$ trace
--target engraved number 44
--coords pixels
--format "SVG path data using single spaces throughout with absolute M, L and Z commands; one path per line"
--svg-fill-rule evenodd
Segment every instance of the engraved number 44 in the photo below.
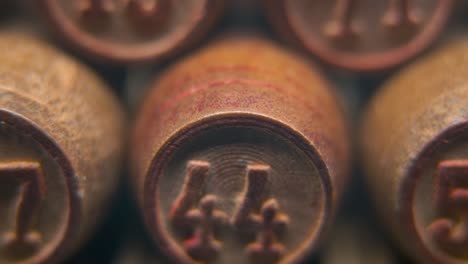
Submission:
M 232 224 L 238 231 L 247 230 L 256 233 L 256 240 L 246 246 L 246 252 L 252 260 L 264 263 L 274 263 L 280 260 L 285 250 L 284 246 L 278 241 L 281 234 L 285 229 L 288 222 L 288 217 L 279 212 L 279 205 L 276 199 L 271 198 L 264 201 L 270 168 L 268 165 L 256 164 L 248 165 L 246 169 L 246 182 L 242 197 L 237 209 L 230 221 L 225 213 L 216 208 L 217 197 L 211 194 L 204 195 L 204 187 L 208 177 L 208 172 L 211 166 L 209 162 L 192 160 L 188 163 L 186 171 L 186 178 L 180 194 L 173 204 L 169 215 L 172 225 L 180 228 L 186 226 L 195 226 L 193 236 L 184 242 L 185 249 L 190 256 L 196 260 L 209 261 L 217 257 L 222 247 L 222 243 L 216 238 L 216 229 L 221 225 Z M 260 208 L 260 213 L 255 213 Z

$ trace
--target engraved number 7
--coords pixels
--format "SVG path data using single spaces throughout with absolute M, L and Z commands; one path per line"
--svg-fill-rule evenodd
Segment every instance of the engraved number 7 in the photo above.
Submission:
M 31 232 L 31 226 L 33 219 L 46 195 L 46 183 L 39 163 L 35 162 L 13 162 L 0 163 L 0 180 L 14 180 L 20 183 L 20 189 L 18 197 L 16 200 L 16 217 L 15 226 L 13 230 L 4 235 L 3 243 L 7 247 L 20 244 L 30 246 L 37 246 L 41 239 L 40 234 L 36 232 Z

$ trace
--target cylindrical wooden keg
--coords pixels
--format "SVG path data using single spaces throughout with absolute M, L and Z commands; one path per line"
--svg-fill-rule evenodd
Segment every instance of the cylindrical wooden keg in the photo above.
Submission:
M 263 0 L 265 10 L 270 21 L 278 33 L 288 41 L 331 65 L 350 70 L 363 72 L 383 70 L 399 65 L 420 53 L 432 44 L 443 28 L 450 16 L 453 6 L 453 0 L 428 0 L 420 1 L 398 0 Z
M 187 0 L 183 1 L 167 0 L 126 0 L 122 1 L 112 0 L 39 0 L 46 19 L 50 22 L 51 27 L 69 44 L 89 57 L 103 62 L 116 63 L 137 63 L 155 61 L 167 58 L 186 49 L 199 41 L 212 28 L 223 12 L 225 0 Z
M 370 105 L 364 120 L 362 135 L 363 162 L 368 172 L 369 183 L 378 209 L 392 231 L 410 254 L 423 263 L 433 263 L 456 264 L 468 263 L 468 220 L 467 216 L 468 188 L 468 40 L 453 42 L 404 70 L 383 86 Z
M 58 263 L 84 240 L 99 220 L 118 181 L 119 169 L 122 147 L 123 114 L 116 99 L 112 96 L 103 82 L 87 68 L 36 38 L 18 33 L 1 32 L 0 37 L 0 254 L 0 263 Z
M 312 252 L 332 217 L 344 185 L 348 167 L 348 137 L 344 116 L 329 85 L 318 71 L 298 57 L 266 41 L 253 38 L 233 37 L 220 41 L 177 64 L 160 77 L 147 97 L 139 114 L 132 140 L 132 158 L 136 193 L 147 225 L 162 250 L 179 263 L 211 262 L 218 263 L 246 263 L 250 261 L 261 263 L 289 263 L 303 260 Z

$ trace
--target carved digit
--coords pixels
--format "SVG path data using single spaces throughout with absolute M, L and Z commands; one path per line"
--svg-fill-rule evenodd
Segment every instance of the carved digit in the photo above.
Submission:
M 268 176 L 271 168 L 267 165 L 263 165 L 257 164 L 255 165 L 248 165 L 247 167 L 245 191 L 244 190 L 243 196 L 238 209 L 235 214 L 233 222 L 235 226 L 239 228 L 243 225 L 251 223 L 250 214 L 257 208 L 261 205 L 262 199 L 262 195 L 264 194 Z
M 210 166 L 208 162 L 192 160 L 188 162 L 186 172 L 186 178 L 180 194 L 173 204 L 171 210 L 169 217 L 173 225 L 182 228 L 190 227 L 194 230 L 189 238 L 184 242 L 184 246 L 188 254 L 196 260 L 205 261 L 211 261 L 217 257 L 221 248 L 221 242 L 216 239 L 215 235 L 218 228 L 228 223 L 228 216 L 223 212 L 216 209 L 217 197 L 213 195 L 205 195 L 200 199 L 204 191 L 204 186 L 207 179 Z M 198 200 L 200 201 L 197 207 Z
M 269 165 L 256 164 L 247 166 L 247 173 L 245 190 L 238 210 L 233 219 L 233 223 L 239 230 L 243 229 L 247 231 L 251 231 L 256 234 L 256 241 L 246 246 L 246 252 L 254 262 L 265 263 L 276 263 L 284 256 L 285 249 L 282 243 L 278 242 L 280 236 L 284 232 L 289 221 L 287 216 L 279 212 L 279 205 L 276 199 L 271 198 L 263 202 L 265 198 L 267 189 L 268 177 L 271 169 Z M 255 213 L 261 206 L 259 214 Z
M 286 215 L 279 212 L 279 206 L 276 199 L 269 199 L 262 206 L 260 215 L 255 217 L 257 224 L 257 236 L 256 241 L 248 245 L 246 249 L 247 253 L 254 262 L 265 263 L 276 263 L 281 259 L 285 252 L 285 248 L 282 243 L 278 242 L 278 237 L 284 232 L 289 221 L 288 217 Z
M 435 183 L 436 206 L 441 217 L 435 220 L 428 228 L 434 239 L 443 246 L 451 247 L 453 246 L 466 248 L 468 245 L 468 160 L 449 160 L 439 163 L 438 170 L 437 179 Z
M 382 23 L 386 26 L 394 28 L 395 27 L 399 27 L 408 24 L 416 25 L 416 24 L 420 23 L 421 18 L 414 9 L 411 0 L 389 0 L 388 8 L 384 16 L 383 15 Z
M 10 162 L 0 164 L 0 180 L 5 179 L 18 181 L 20 184 L 20 189 L 16 204 L 16 217 L 15 226 L 13 230 L 4 235 L 4 244 L 8 247 L 16 245 L 23 245 L 33 247 L 40 243 L 41 237 L 39 233 L 33 230 L 32 226 L 34 218 L 37 214 L 43 200 L 46 194 L 46 186 L 44 176 L 43 176 L 40 164 L 36 162 Z
M 189 220 L 189 224 L 195 227 L 195 231 L 192 237 L 186 240 L 184 244 L 186 250 L 190 256 L 197 260 L 208 261 L 214 260 L 218 255 L 221 249 L 222 243 L 215 238 L 216 230 L 222 226 L 228 224 L 228 217 L 224 212 L 215 209 L 217 201 L 217 197 L 213 195 L 206 195 L 200 202 L 199 208 L 190 210 L 186 215 L 187 219 Z
M 332 39 L 340 39 L 355 35 L 358 31 L 355 25 L 352 20 L 354 12 L 355 0 L 336 0 L 336 3 L 333 12 L 331 20 L 327 23 L 324 29 L 324 35 Z
M 203 188 L 207 178 L 210 167 L 209 163 L 204 161 L 190 160 L 187 165 L 185 181 L 183 186 L 181 192 L 173 204 L 171 210 L 169 217 L 172 223 L 177 226 L 184 226 L 185 222 L 185 214 L 193 207 L 194 207 L 201 197 L 203 192 Z
M 170 14 L 171 4 L 172 0 L 129 0 L 127 6 L 127 10 L 132 23 L 137 27 L 135 28 L 143 32 L 148 31 L 156 31 L 163 27 L 168 20 Z
M 131 10 L 137 15 L 143 17 L 151 17 L 159 14 L 162 10 L 168 11 L 166 10 L 169 6 L 170 2 L 169 0 L 129 0 L 128 7 Z
M 78 0 L 77 5 L 77 9 L 80 15 L 81 15 L 88 16 L 86 15 L 97 16 L 108 15 L 114 12 L 116 7 L 115 6 L 114 0 Z

